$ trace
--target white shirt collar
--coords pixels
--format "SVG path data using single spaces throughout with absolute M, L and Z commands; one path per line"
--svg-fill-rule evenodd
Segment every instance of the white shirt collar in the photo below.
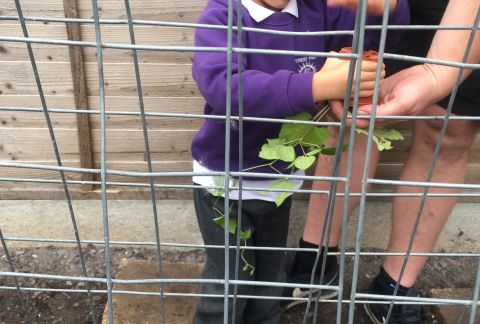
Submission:
M 275 11 L 269 9 L 262 6 L 258 4 L 252 0 L 242 0 L 242 4 L 248 11 L 250 15 L 257 23 L 261 22 L 269 17 L 275 13 Z M 298 9 L 297 0 L 290 0 L 286 7 L 282 11 L 290 14 L 298 18 Z

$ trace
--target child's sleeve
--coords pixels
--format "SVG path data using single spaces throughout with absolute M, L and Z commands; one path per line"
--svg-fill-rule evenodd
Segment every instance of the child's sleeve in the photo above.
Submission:
M 355 12 L 343 7 L 332 7 L 327 9 L 329 18 L 327 24 L 328 30 L 353 30 L 354 28 L 356 12 Z M 390 13 L 388 23 L 390 25 L 407 25 L 410 21 L 410 17 L 408 0 L 398 0 L 397 5 L 394 11 Z M 378 50 L 381 32 L 378 28 L 377 30 L 367 29 L 365 33 L 364 50 Z M 352 46 L 352 36 L 348 35 L 344 35 L 340 36 L 332 36 L 329 41 L 329 50 L 337 51 L 344 47 L 348 47 Z M 403 30 L 389 30 L 387 34 L 386 43 L 387 50 L 399 42 L 403 33 Z M 382 25 L 382 16 L 371 15 L 367 14 L 366 25 Z
M 243 100 L 244 116 L 274 118 L 282 118 L 288 116 L 292 116 L 305 111 L 312 114 L 316 114 L 316 106 L 313 101 L 312 86 L 313 73 L 298 74 L 287 70 L 280 70 L 272 74 L 246 68 L 246 54 L 242 55 Z M 213 110 L 205 112 L 217 115 L 226 115 L 226 104 L 227 56 L 226 52 L 209 52 L 195 52 L 192 70 L 193 77 L 202 95 Z M 227 30 L 197 28 L 195 34 L 195 47 L 212 47 L 224 50 L 227 48 Z M 207 8 L 200 18 L 200 24 L 227 25 L 227 7 Z M 232 115 L 238 115 L 238 91 L 239 69 L 238 54 L 232 53 Z M 233 47 L 237 47 L 236 31 L 233 31 Z M 273 61 L 276 56 L 271 56 Z

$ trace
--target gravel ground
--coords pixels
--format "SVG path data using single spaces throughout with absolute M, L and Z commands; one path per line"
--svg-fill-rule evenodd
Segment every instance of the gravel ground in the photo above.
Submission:
M 35 323 L 92 323 L 87 293 L 29 291 L 23 293 L 29 310 Z M 82 276 L 79 257 L 75 248 L 68 248 L 43 247 L 44 248 L 11 249 L 10 253 L 16 271 L 28 273 L 50 274 L 72 276 Z M 474 282 L 477 265 L 474 258 L 463 258 L 437 257 L 430 260 L 418 284 L 418 288 L 427 295 L 431 288 L 471 288 Z M 1 289 L 0 294 L 0 323 L 27 323 L 27 317 L 20 302 L 16 291 Z M 98 246 L 89 245 L 84 248 L 88 274 L 92 277 L 105 278 L 104 250 Z M 144 248 L 126 248 L 114 247 L 112 251 L 112 273 L 114 277 L 121 258 L 156 259 L 156 254 L 155 250 Z M 52 281 L 40 279 L 19 279 L 20 285 L 24 287 L 46 289 L 86 289 L 85 283 L 81 283 L 69 281 Z M 365 291 L 371 278 L 375 276 L 381 263 L 381 258 L 372 256 L 363 258 L 360 267 L 360 276 L 358 286 L 358 291 Z M 168 251 L 163 252 L 164 260 L 171 262 L 179 261 L 201 263 L 206 259 L 202 250 L 190 252 Z M 323 324 L 335 323 L 336 313 L 336 304 L 321 304 L 319 315 Z M 300 305 L 293 308 L 285 314 L 282 324 L 290 324 L 302 323 L 305 307 Z M 96 316 L 100 320 L 106 301 L 106 294 L 93 294 Z M 369 323 L 362 307 L 357 307 L 355 324 Z M 345 299 L 349 297 L 348 289 L 351 279 L 352 262 L 348 257 L 346 283 L 347 289 L 344 294 Z M 14 287 L 14 281 L 10 278 L 0 277 L 0 286 L 7 287 Z M 1 256 L 0 263 L 0 271 L 10 271 L 5 254 Z M 430 317 L 432 323 L 442 324 L 433 311 Z M 104 284 L 93 284 L 91 289 L 106 289 Z M 348 307 L 344 305 L 343 314 L 344 319 L 348 318 Z

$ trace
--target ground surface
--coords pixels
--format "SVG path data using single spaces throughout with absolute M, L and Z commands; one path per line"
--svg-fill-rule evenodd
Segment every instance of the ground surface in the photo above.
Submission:
M 47 292 L 31 291 L 24 294 L 29 309 L 36 323 L 91 323 L 90 310 L 87 297 L 85 293 Z M 76 250 L 72 248 L 46 248 L 11 249 L 10 253 L 17 272 L 79 276 L 82 274 L 78 256 Z M 477 263 L 475 258 L 455 258 L 443 257 L 430 260 L 418 285 L 419 289 L 428 294 L 432 288 L 442 289 L 447 288 L 466 288 L 471 290 L 474 283 Z M 16 292 L 2 289 L 0 293 L 0 323 L 26 323 L 26 317 Z M 142 248 L 112 248 L 112 271 L 115 278 L 121 260 L 155 260 L 156 254 L 154 250 Z M 89 276 L 105 278 L 104 253 L 102 247 L 90 245 L 85 247 L 85 253 Z M 19 279 L 21 286 L 33 288 L 85 289 L 85 284 L 68 281 L 48 281 L 37 279 Z M 363 291 L 368 286 L 369 278 L 373 278 L 382 260 L 377 257 L 364 257 L 361 263 L 358 290 Z M 192 252 L 166 251 L 163 256 L 165 261 L 172 263 L 181 262 L 198 264 L 204 262 L 204 254 L 201 250 Z M 321 304 L 319 316 L 325 324 L 335 323 L 336 304 Z M 294 324 L 302 322 L 305 307 L 297 306 L 285 314 L 283 324 L 290 323 Z M 97 319 L 102 316 L 106 301 L 106 294 L 94 294 Z M 362 307 L 357 307 L 355 324 L 369 323 Z M 0 277 L 0 286 L 7 287 L 14 287 L 13 279 Z M 1 255 L 0 264 L 0 271 L 10 271 L 5 255 Z M 435 315 L 439 312 L 435 309 L 432 323 L 444 322 Z M 346 273 L 351 273 L 352 264 L 349 258 Z M 105 289 L 104 285 L 96 284 L 91 288 L 100 289 Z M 346 280 L 347 288 L 351 281 L 349 274 Z M 347 317 L 348 308 L 345 307 L 343 318 Z M 349 297 L 348 289 L 344 296 Z M 142 323 L 140 316 L 137 323 Z

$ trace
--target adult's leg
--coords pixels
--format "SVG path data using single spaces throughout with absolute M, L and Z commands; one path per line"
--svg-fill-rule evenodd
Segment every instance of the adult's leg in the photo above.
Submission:
M 436 164 L 432 182 L 449 183 L 463 183 L 465 178 L 469 154 L 469 150 L 480 127 L 480 123 L 472 121 L 449 121 L 447 129 Z M 400 180 L 407 181 L 426 181 L 429 169 L 442 124 L 440 121 L 415 121 L 414 126 L 412 143 L 404 166 L 400 176 Z M 430 197 L 426 201 L 416 233 L 412 252 L 423 253 L 431 252 L 437 239 L 445 224 L 457 200 L 455 197 L 446 197 L 436 198 Z M 420 198 L 404 197 L 405 198 L 395 197 L 393 201 L 392 230 L 388 252 L 406 252 L 420 204 Z M 426 257 L 410 256 L 403 278 L 400 282 L 402 286 L 409 287 L 413 286 L 427 259 Z M 399 277 L 404 258 L 390 256 L 385 258 L 384 269 L 395 281 Z M 423 192 L 424 188 L 400 186 L 397 190 L 398 193 L 418 193 Z M 427 110 L 427 115 L 444 115 L 445 111 L 441 107 L 434 105 Z M 431 188 L 428 192 L 458 192 L 458 190 L 441 188 Z
M 308 209 L 306 221 L 303 234 L 303 240 L 316 245 L 320 245 L 321 236 L 323 225 L 326 219 L 326 213 L 329 197 L 328 195 L 320 194 L 311 194 Z M 355 147 L 354 151 L 350 192 L 357 193 L 361 191 L 361 182 L 365 160 L 365 155 L 367 140 L 367 136 L 357 134 L 354 143 Z M 333 214 L 333 220 L 328 245 L 331 247 L 337 247 L 340 241 L 341 233 L 344 200 L 343 196 L 336 196 Z M 334 169 L 334 156 L 320 155 L 316 167 L 315 176 L 332 176 Z M 371 155 L 369 174 L 370 178 L 374 175 L 378 164 L 379 154 L 378 150 L 374 148 Z M 330 188 L 330 183 L 323 181 L 314 181 L 312 186 L 313 190 L 324 190 L 328 191 Z M 360 202 L 360 197 L 352 195 L 349 199 L 349 207 L 348 214 L 350 215 L 352 211 Z M 348 152 L 345 152 L 342 157 L 340 176 L 345 176 L 347 167 L 348 156 Z M 329 145 L 336 145 L 337 135 L 335 131 L 331 129 L 331 133 L 335 135 L 330 141 Z M 344 183 L 339 183 L 337 193 L 345 193 L 345 188 Z M 348 142 L 350 129 L 347 129 L 345 134 Z M 327 241 L 326 242 L 327 235 L 326 234 L 322 245 L 326 247 Z

